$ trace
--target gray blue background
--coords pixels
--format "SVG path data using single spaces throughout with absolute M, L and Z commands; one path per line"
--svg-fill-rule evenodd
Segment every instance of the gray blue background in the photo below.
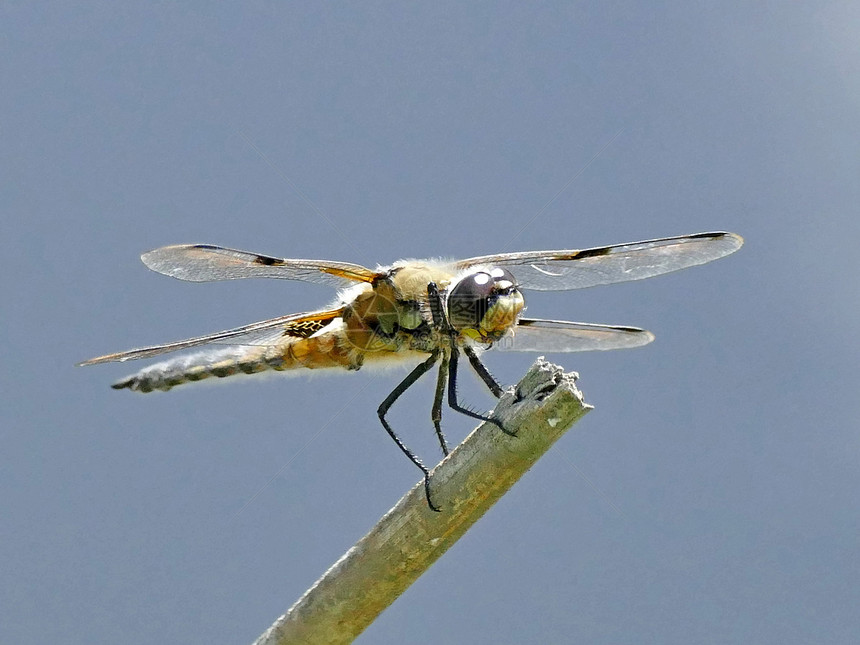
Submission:
M 582 292 L 529 294 L 529 315 L 640 326 L 657 333 L 655 344 L 627 352 L 549 356 L 580 375 L 581 388 L 596 409 L 559 442 L 507 496 L 363 634 L 359 643 L 851 643 L 860 631 L 860 429 L 858 284 L 860 217 L 860 10 L 856 3 L 632 2 L 283 4 L 279 3 L 1 3 L 0 8 L 0 231 L 3 363 L 0 372 L 0 643 L 246 643 L 252 641 L 420 477 L 380 428 L 374 411 L 401 373 L 347 374 L 194 387 L 144 396 L 109 389 L 131 366 L 72 367 L 92 355 L 181 338 L 327 304 L 333 294 L 320 286 L 271 281 L 186 284 L 151 273 L 136 258 L 143 251 L 169 243 L 209 242 L 283 256 L 348 260 L 373 266 L 405 257 L 464 257 L 507 250 L 573 248 L 719 229 L 744 234 L 745 248 L 726 260 L 663 278 Z M 406 395 L 391 420 L 429 461 L 437 454 L 429 418 L 431 382 Z M 487 355 L 489 367 L 505 383 L 516 382 L 535 356 Z M 468 376 L 462 394 L 474 407 L 490 407 L 492 399 Z M 474 424 L 447 412 L 444 427 L 458 442 Z

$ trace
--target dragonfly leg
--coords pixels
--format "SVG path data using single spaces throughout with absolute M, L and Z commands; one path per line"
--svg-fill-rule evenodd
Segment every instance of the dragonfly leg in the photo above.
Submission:
M 503 393 L 503 389 L 499 382 L 495 379 L 486 367 L 481 361 L 474 349 L 468 345 L 464 345 L 463 349 L 473 368 L 486 385 L 493 395 L 500 399 Z
M 424 484 L 426 497 L 429 508 L 437 513 L 441 510 L 432 503 L 430 491 L 429 470 L 422 462 L 405 444 L 397 435 L 384 417 L 395 401 L 424 374 L 431 369 L 438 359 L 439 352 L 437 351 L 411 371 L 394 389 L 380 405 L 377 411 L 378 416 L 383 426 L 390 436 L 401 450 L 424 474 Z
M 450 332 L 450 326 L 445 315 L 438 287 L 435 282 L 430 282 L 427 287 L 428 293 L 428 301 L 433 321 L 434 327 L 441 331 Z
M 456 382 L 458 362 L 458 349 L 452 348 L 449 364 L 448 395 L 448 403 L 451 408 L 467 416 L 480 420 L 493 423 L 508 435 L 515 436 L 515 434 L 505 429 L 503 425 L 497 418 L 476 412 L 460 405 L 457 400 Z
M 428 299 L 433 320 L 434 326 L 449 337 L 450 349 L 450 356 L 448 360 L 448 403 L 451 408 L 467 416 L 481 420 L 494 423 L 507 434 L 513 434 L 506 430 L 499 420 L 487 415 L 481 414 L 460 405 L 457 400 L 456 383 L 459 351 L 455 338 L 455 332 L 451 326 L 445 314 L 438 288 L 434 282 L 429 282 L 428 287 Z M 496 397 L 500 398 L 503 392 L 501 385 L 495 380 L 471 347 L 464 345 L 463 349 L 473 367 L 485 384 Z M 444 385 L 442 381 L 442 371 L 437 382 L 437 400 Z M 434 404 L 434 416 L 437 411 Z M 437 432 L 441 432 L 438 425 Z M 439 414 L 441 418 L 441 408 Z
M 448 446 L 441 428 L 442 404 L 444 396 L 447 380 L 449 360 L 444 354 L 439 367 L 433 405 L 431 413 L 431 416 L 441 448 L 446 457 L 449 453 Z

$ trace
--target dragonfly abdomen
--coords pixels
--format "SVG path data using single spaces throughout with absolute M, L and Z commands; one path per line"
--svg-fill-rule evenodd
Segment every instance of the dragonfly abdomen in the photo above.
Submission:
M 342 348 L 333 336 L 325 335 L 307 338 L 289 338 L 278 344 L 266 346 L 235 346 L 184 355 L 149 366 L 113 384 L 114 389 L 128 389 L 145 393 L 157 390 L 167 391 L 179 385 L 208 379 L 212 377 L 221 378 L 237 375 L 251 375 L 271 370 L 284 371 L 302 368 L 318 369 L 320 368 L 351 367 L 350 353 Z

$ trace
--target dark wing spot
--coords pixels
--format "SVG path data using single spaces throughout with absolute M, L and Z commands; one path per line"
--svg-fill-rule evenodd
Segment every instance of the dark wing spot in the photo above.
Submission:
M 610 247 L 601 247 L 599 248 L 587 249 L 559 258 L 565 260 L 571 260 L 592 257 L 597 257 L 607 255 L 611 253 Z
M 275 258 L 261 255 L 257 255 L 254 259 L 254 263 L 267 266 L 278 265 L 284 264 L 282 259 Z
M 726 236 L 728 234 L 724 232 L 709 232 L 705 233 L 700 233 L 687 236 L 692 239 L 703 239 L 707 238 L 718 239 Z

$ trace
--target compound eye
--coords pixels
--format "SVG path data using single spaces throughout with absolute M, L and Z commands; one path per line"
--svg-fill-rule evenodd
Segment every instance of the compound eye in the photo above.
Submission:
M 496 281 L 493 275 L 486 272 L 478 272 L 465 277 L 457 283 L 448 295 L 447 307 L 449 320 L 454 329 L 477 328 L 487 311 L 490 297 L 496 289 Z
M 504 293 L 508 293 L 515 289 L 516 284 L 514 276 L 506 269 L 499 267 L 491 269 L 489 276 L 491 276 L 494 284 L 494 291 Z

